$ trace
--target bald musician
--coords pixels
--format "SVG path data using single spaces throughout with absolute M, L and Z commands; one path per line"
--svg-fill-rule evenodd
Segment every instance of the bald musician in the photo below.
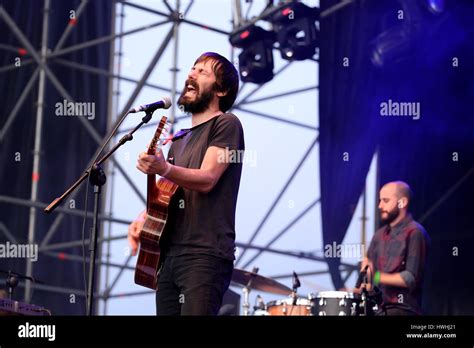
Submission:
M 414 220 L 409 211 L 410 205 L 413 195 L 409 185 L 401 181 L 386 183 L 380 190 L 380 200 L 379 204 L 380 216 L 383 226 L 376 231 L 370 244 L 367 254 L 361 265 L 361 271 L 368 266 L 367 273 L 371 281 L 367 288 L 376 286 L 381 290 L 383 297 L 383 305 L 377 315 L 422 315 L 421 308 L 422 284 L 428 246 L 430 239 L 424 228 Z

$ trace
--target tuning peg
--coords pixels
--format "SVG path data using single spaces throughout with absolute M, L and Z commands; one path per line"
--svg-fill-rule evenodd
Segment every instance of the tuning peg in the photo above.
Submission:
M 171 133 L 173 133 L 173 129 L 174 125 L 175 124 L 167 122 L 165 125 L 166 129 Z
M 172 124 L 168 123 L 165 123 L 164 127 L 163 125 L 163 130 L 169 131 L 172 127 Z
M 171 133 L 165 140 L 163 143 L 163 145 L 165 145 L 169 143 L 173 138 L 173 136 Z

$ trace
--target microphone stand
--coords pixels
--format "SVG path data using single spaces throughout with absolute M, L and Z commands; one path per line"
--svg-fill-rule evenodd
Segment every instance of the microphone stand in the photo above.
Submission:
M 62 203 L 67 196 L 77 189 L 80 184 L 88 177 L 94 188 L 94 206 L 91 236 L 89 243 L 89 250 L 90 254 L 89 265 L 89 271 L 87 295 L 87 316 L 93 316 L 94 295 L 93 291 L 94 287 L 96 266 L 95 267 L 98 232 L 99 227 L 98 220 L 100 201 L 101 187 L 106 183 L 106 176 L 100 165 L 104 162 L 118 149 L 127 142 L 133 140 L 133 134 L 143 125 L 149 122 L 152 116 L 154 110 L 146 113 L 139 124 L 132 130 L 121 138 L 118 143 L 111 148 L 107 153 L 82 174 L 83 175 L 59 197 L 54 200 L 49 206 L 44 209 L 44 213 L 50 214 L 58 205 Z M 114 128 L 107 139 L 101 147 L 102 150 L 111 138 L 128 113 L 120 120 L 118 125 Z

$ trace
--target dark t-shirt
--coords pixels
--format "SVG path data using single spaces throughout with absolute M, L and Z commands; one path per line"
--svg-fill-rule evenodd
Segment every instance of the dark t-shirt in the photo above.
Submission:
M 173 142 L 168 153 L 168 161 L 178 166 L 194 169 L 199 169 L 203 160 L 208 147 L 213 146 L 233 150 L 234 157 L 230 157 L 230 163 L 212 190 L 208 194 L 182 188 L 173 200 L 170 213 L 171 218 L 169 222 L 165 247 L 166 255 L 175 256 L 186 254 L 207 254 L 227 259 L 234 260 L 235 244 L 235 212 L 242 168 L 243 152 L 245 148 L 243 130 L 239 119 L 231 113 L 225 113 L 211 119 L 188 130 L 184 130 L 185 135 Z

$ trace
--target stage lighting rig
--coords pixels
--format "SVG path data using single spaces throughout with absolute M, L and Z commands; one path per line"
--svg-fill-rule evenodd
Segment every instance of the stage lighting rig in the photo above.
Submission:
M 290 2 L 284 8 L 272 15 L 271 19 L 281 55 L 284 60 L 305 60 L 313 57 L 319 44 L 319 30 L 316 24 L 319 18 L 319 9 L 309 7 L 301 2 Z
M 243 30 L 238 30 L 231 33 L 230 42 L 234 47 L 242 48 L 242 52 L 238 55 L 239 63 L 239 73 L 243 82 L 250 82 L 260 84 L 270 81 L 273 77 L 273 72 L 274 64 L 272 52 L 273 45 L 275 41 L 275 34 L 255 25 L 253 25 Z

